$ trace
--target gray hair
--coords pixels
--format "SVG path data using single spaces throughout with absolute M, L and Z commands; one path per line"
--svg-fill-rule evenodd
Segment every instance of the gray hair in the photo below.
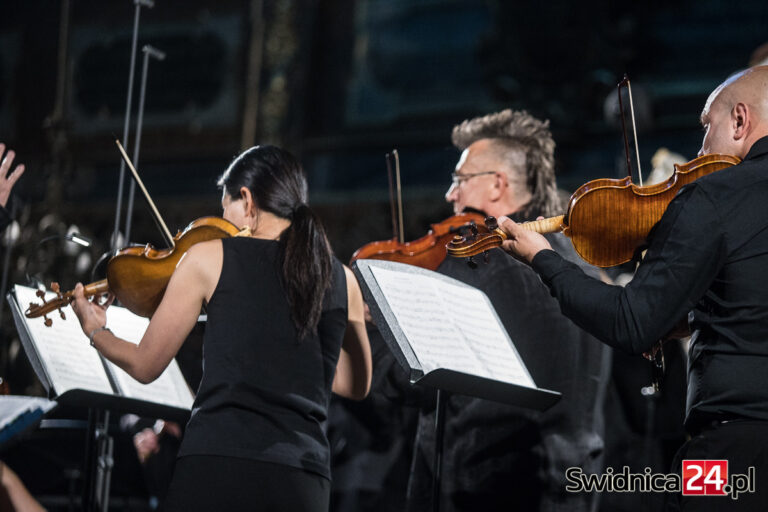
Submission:
M 548 120 L 542 121 L 535 118 L 524 111 L 506 110 L 467 120 L 453 127 L 452 142 L 461 151 L 480 139 L 492 139 L 495 147 L 505 148 L 498 154 L 522 175 L 523 171 L 526 185 L 532 199 L 524 208 L 522 213 L 526 216 L 536 215 L 551 216 L 563 214 L 563 204 L 558 194 L 554 171 L 554 153 L 555 143 L 550 132 Z M 519 159 L 510 162 L 511 152 L 522 152 L 525 156 L 525 169 L 518 169 Z

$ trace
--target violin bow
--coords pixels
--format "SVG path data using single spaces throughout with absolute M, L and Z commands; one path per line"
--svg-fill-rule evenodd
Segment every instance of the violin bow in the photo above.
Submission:
M 397 149 L 394 149 L 385 155 L 388 172 L 390 192 L 390 203 L 392 216 L 393 230 L 393 238 L 398 239 L 399 243 L 404 243 L 403 212 L 402 201 L 402 197 L 399 156 Z M 395 213 L 395 202 L 393 196 L 393 190 L 392 173 L 391 158 L 395 163 L 396 194 L 397 204 L 397 221 Z
M 385 161 L 387 169 L 389 192 L 390 209 L 392 226 L 392 240 L 399 240 L 397 220 L 396 212 L 395 197 L 393 175 L 391 161 L 391 153 L 385 153 Z
M 628 92 L 635 150 L 638 169 L 638 179 L 640 186 L 643 186 L 643 182 L 639 152 L 639 148 L 633 103 L 631 85 L 627 75 L 625 72 L 623 79 L 617 86 L 617 90 L 624 141 L 628 173 L 631 180 L 632 176 L 632 171 L 628 140 L 623 106 L 621 95 L 621 87 L 626 85 Z
M 162 232 L 164 237 L 171 248 L 175 246 L 172 236 L 167 226 L 150 196 L 139 175 L 119 140 L 117 138 L 115 141 L 121 154 L 123 159 L 130 170 L 149 204 L 155 219 Z
M 617 87 L 625 149 L 629 177 L 632 178 L 631 163 L 628 141 L 624 117 L 624 111 L 621 96 L 621 86 L 626 85 L 628 92 L 633 133 L 638 170 L 638 179 L 641 187 L 643 183 L 639 152 L 638 140 L 635 119 L 632 95 L 630 82 L 626 73 Z M 654 393 L 658 393 L 660 390 L 665 371 L 665 362 L 663 348 L 663 340 L 660 339 L 653 347 L 649 359 L 652 364 L 652 388 Z

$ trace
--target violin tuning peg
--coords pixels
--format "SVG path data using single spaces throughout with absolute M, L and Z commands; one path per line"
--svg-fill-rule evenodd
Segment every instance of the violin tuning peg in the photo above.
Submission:
M 64 312 L 63 312 L 61 308 L 58 308 L 59 313 L 62 320 L 66 320 L 66 316 Z
M 474 269 L 478 267 L 477 263 L 474 260 L 473 256 L 471 256 L 467 258 L 467 263 L 470 268 Z
M 477 226 L 473 221 L 470 225 L 470 229 L 473 239 L 477 236 L 479 232 Z
M 496 218 L 492 216 L 488 216 L 485 220 L 485 224 L 487 228 L 491 231 L 492 231 L 498 228 L 498 223 Z
M 37 290 L 36 292 L 36 296 L 41 300 L 43 304 L 46 304 L 45 295 L 45 291 L 41 290 Z
M 489 263 L 489 250 L 488 252 L 487 250 L 483 252 L 484 263 L 487 264 Z
M 44 325 L 47 327 L 51 327 L 52 325 L 52 320 L 45 315 L 43 315 L 44 321 Z
M 58 282 L 51 282 L 50 287 L 50 289 L 54 292 L 58 294 L 60 294 L 60 286 Z

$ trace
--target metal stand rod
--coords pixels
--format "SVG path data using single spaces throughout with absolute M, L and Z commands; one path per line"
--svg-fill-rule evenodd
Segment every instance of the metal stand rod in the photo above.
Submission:
M 143 60 L 142 73 L 136 131 L 132 161 L 134 165 L 138 167 L 140 146 L 142 131 L 146 92 L 149 58 L 154 57 L 161 62 L 165 57 L 165 53 L 149 45 L 145 45 L 142 50 L 144 54 Z M 136 184 L 134 180 L 131 180 L 127 205 L 125 229 L 125 236 L 126 242 L 130 242 L 133 209 Z M 123 160 L 122 166 L 126 165 Z
M 84 482 L 82 498 L 82 510 L 86 512 L 108 512 L 112 468 L 114 464 L 113 457 L 113 440 L 109 433 L 109 425 L 110 415 L 109 411 L 103 411 L 103 422 L 98 421 L 102 411 L 91 408 L 89 413 L 85 454 L 85 461 Z
M 94 491 L 94 487 L 95 459 L 94 454 L 96 449 L 95 445 L 97 417 L 98 411 L 90 407 L 88 414 L 88 426 L 86 432 L 86 439 L 83 476 L 84 480 L 83 491 L 81 499 L 81 507 L 84 512 L 92 512 L 92 499 Z
M 114 465 L 113 454 L 113 439 L 109 434 L 109 423 L 110 415 L 109 411 L 105 411 L 103 423 L 96 431 L 96 439 L 99 454 L 96 465 L 97 469 L 95 505 L 95 509 L 104 512 L 108 511 L 111 477 L 112 469 Z
M 434 512 L 439 512 L 440 508 L 442 467 L 442 462 L 445 415 L 445 405 L 451 394 L 439 389 L 437 391 L 437 401 L 435 417 L 435 441 L 433 467 L 433 471 L 432 508 Z
M 132 44 L 127 93 L 126 110 L 123 133 L 123 142 L 127 144 L 128 140 L 130 121 L 130 115 L 132 108 L 132 97 L 136 58 L 136 53 L 138 38 L 138 32 L 140 16 L 140 9 L 142 5 L 152 8 L 155 3 L 151 0 L 133 0 L 136 7 L 135 12 L 132 40 Z M 112 236 L 111 245 L 113 252 L 117 251 L 120 220 L 121 212 L 125 170 L 125 163 L 121 160 L 119 176 L 114 229 Z

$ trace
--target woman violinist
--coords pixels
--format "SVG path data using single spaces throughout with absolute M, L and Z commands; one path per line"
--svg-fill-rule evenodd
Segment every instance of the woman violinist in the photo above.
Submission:
M 202 305 L 207 303 L 208 321 L 204 341 L 204 373 L 183 440 L 166 503 L 165 510 L 328 510 L 330 486 L 329 445 L 323 429 L 331 390 L 344 397 L 362 399 L 369 391 L 372 369 L 370 349 L 364 323 L 362 295 L 353 274 L 333 256 L 321 224 L 307 205 L 307 182 L 300 165 L 288 152 L 272 146 L 256 146 L 239 155 L 221 177 L 223 217 L 237 225 L 251 228 L 251 236 L 208 241 L 193 245 L 182 257 L 140 343 L 136 346 L 113 335 L 105 324 L 105 308 L 85 300 L 81 285 L 76 286 L 74 307 L 84 331 L 102 354 L 142 383 L 156 379 L 174 357 L 196 320 Z

